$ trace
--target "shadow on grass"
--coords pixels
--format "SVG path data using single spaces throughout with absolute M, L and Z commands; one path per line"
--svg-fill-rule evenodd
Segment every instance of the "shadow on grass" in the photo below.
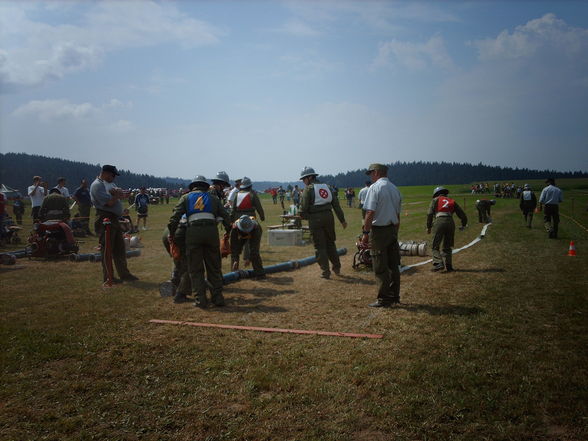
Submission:
M 156 282 L 152 282 L 141 280 L 130 282 L 126 282 L 124 283 L 128 285 L 141 290 L 145 290 L 150 291 L 155 290 L 159 292 L 159 289 L 160 283 Z
M 458 268 L 460 269 L 454 269 L 454 272 L 463 273 L 502 273 L 506 271 L 502 268 L 497 268 L 477 269 L 464 269 Z
M 424 312 L 433 315 L 446 315 L 469 316 L 479 315 L 486 312 L 482 309 L 477 307 L 468 307 L 456 305 L 436 306 L 432 305 L 420 304 L 402 303 L 394 308 L 396 309 L 403 309 L 410 312 Z
M 255 297 L 261 297 L 259 298 L 269 297 L 273 297 L 285 294 L 292 294 L 298 292 L 295 290 L 291 290 L 275 289 L 267 287 L 243 288 L 232 287 L 228 288 L 224 288 L 224 292 L 228 294 L 234 293 L 247 294 L 251 294 Z
M 375 283 L 375 279 L 373 280 L 368 280 L 361 278 L 352 276 L 342 275 L 344 274 L 337 276 L 333 276 L 332 279 L 335 280 L 345 283 L 352 284 L 368 285 L 372 285 Z
M 216 308 L 217 312 L 233 313 L 237 312 L 242 313 L 254 312 L 273 313 L 281 313 L 289 311 L 286 308 L 277 306 L 269 306 L 262 304 L 265 300 L 263 297 L 253 298 L 242 298 L 244 297 L 233 298 L 225 295 L 226 306 L 222 308 Z
M 10 266 L 1 266 L 0 269 L 0 273 L 5 272 L 24 269 L 27 268 L 23 265 L 14 265 Z

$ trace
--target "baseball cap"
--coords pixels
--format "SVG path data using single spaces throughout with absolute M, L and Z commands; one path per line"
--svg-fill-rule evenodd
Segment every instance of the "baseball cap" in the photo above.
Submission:
M 102 167 L 102 171 L 105 172 L 110 172 L 114 174 L 116 176 L 120 176 L 120 174 L 118 172 L 116 167 L 112 165 L 103 165 Z

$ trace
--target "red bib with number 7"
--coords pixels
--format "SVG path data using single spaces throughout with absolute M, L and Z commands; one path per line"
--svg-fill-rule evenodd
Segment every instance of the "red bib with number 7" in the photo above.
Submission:
M 455 210 L 455 202 L 453 199 L 442 196 L 440 196 L 437 200 L 437 207 L 436 212 L 442 212 L 453 213 Z

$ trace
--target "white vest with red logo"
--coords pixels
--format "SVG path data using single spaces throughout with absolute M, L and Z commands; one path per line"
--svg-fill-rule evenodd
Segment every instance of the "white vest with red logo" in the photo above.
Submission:
M 333 198 L 331 191 L 327 184 L 320 183 L 313 184 L 315 196 L 315 200 L 314 205 L 319 206 L 327 204 L 332 202 Z
M 244 211 L 253 209 L 252 197 L 250 192 L 239 192 L 237 193 L 236 202 L 236 210 L 240 211 Z

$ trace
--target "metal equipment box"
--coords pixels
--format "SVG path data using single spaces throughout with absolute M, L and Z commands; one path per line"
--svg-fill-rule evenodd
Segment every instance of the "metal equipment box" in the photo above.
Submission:
M 302 229 L 273 229 L 268 231 L 268 238 L 270 246 L 298 246 L 303 245 L 302 233 Z

